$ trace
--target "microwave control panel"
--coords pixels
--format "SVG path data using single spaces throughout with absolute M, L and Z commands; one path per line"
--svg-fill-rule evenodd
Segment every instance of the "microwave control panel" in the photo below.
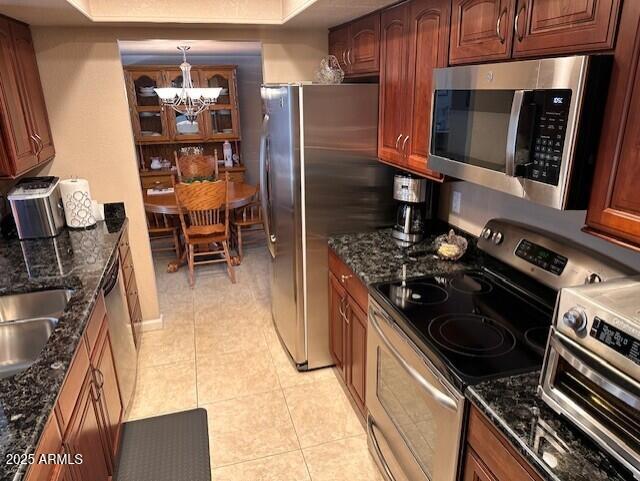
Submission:
M 532 100 L 535 105 L 535 117 L 533 129 L 533 143 L 530 155 L 529 167 L 526 173 L 526 178 L 554 185 L 558 184 L 568 116 L 571 99 L 571 90 L 563 89 L 534 91 Z

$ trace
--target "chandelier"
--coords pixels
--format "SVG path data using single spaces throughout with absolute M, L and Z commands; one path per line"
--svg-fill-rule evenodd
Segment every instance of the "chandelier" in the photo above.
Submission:
M 183 60 L 180 66 L 183 82 L 182 88 L 172 87 L 154 89 L 159 98 L 162 105 L 170 107 L 193 123 L 201 112 L 216 102 L 222 88 L 194 88 L 191 77 L 191 66 L 186 59 L 186 52 L 191 48 L 188 46 L 178 46 L 177 49 L 182 52 Z

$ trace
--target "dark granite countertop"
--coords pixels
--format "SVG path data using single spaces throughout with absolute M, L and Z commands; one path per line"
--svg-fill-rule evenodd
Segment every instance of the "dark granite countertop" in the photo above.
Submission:
M 466 391 L 467 398 L 483 412 L 545 480 L 552 481 L 629 481 L 633 479 L 629 472 L 568 421 L 555 413 L 538 397 L 536 392 L 540 373 L 536 372 L 488 382 L 468 387 Z
M 7 465 L 6 455 L 11 454 L 28 454 L 34 451 L 45 424 L 52 411 L 72 358 L 80 341 L 102 285 L 106 270 L 117 251 L 117 246 L 126 223 L 123 209 L 107 209 L 107 221 L 99 222 L 92 230 L 76 231 L 65 230 L 55 238 L 20 242 L 16 240 L 0 240 L 0 295 L 63 287 L 74 289 L 73 295 L 38 360 L 26 370 L 12 377 L 0 379 L 0 481 L 20 481 L 29 466 Z
M 405 265 L 408 278 L 441 273 L 446 273 L 478 267 L 482 254 L 476 247 L 476 240 L 473 236 L 457 230 L 457 234 L 465 236 L 469 243 L 467 252 L 459 261 L 454 262 L 442 260 L 436 257 L 433 243 L 436 237 L 448 231 L 451 227 L 443 223 L 437 223 L 428 229 L 433 233 L 426 236 L 423 241 L 408 248 L 400 248 L 392 237 L 390 228 L 371 232 L 336 235 L 330 238 L 328 244 L 337 254 L 367 286 L 378 282 L 398 280 L 402 278 L 402 270 Z

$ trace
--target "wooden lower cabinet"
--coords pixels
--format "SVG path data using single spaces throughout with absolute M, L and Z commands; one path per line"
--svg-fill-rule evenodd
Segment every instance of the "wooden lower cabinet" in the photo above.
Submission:
M 535 471 L 516 451 L 510 443 L 489 421 L 478 409 L 472 406 L 470 410 L 467 428 L 467 440 L 462 477 L 462 481 L 543 481 Z
M 330 352 L 343 381 L 351 395 L 352 399 L 362 415 L 366 416 L 365 394 L 366 378 L 367 315 L 368 292 L 365 286 L 357 279 L 353 272 L 330 250 L 329 296 L 329 332 Z
M 68 428 L 65 441 L 70 455 L 82 455 L 82 463 L 74 466 L 78 480 L 87 481 L 99 481 L 108 480 L 112 472 L 111 460 L 105 456 L 104 446 L 105 440 L 101 418 L 98 394 L 91 372 L 87 372 L 76 406 L 75 414 Z
M 43 454 L 66 455 L 68 464 L 32 464 L 25 478 L 26 481 L 110 481 L 114 473 L 114 465 L 119 446 L 120 432 L 124 413 L 111 346 L 104 300 L 100 295 L 71 365 L 54 410 L 44 429 L 36 450 L 36 460 Z M 98 325 L 97 337 L 90 332 Z

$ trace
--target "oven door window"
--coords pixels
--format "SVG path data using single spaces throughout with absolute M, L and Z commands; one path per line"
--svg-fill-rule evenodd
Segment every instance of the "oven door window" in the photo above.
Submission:
M 640 393 L 633 392 L 633 388 L 628 387 L 628 392 L 632 393 L 634 406 L 615 396 L 576 369 L 568 362 L 560 356 L 552 384 L 554 388 L 568 396 L 590 416 L 606 427 L 611 431 L 628 446 L 640 446 L 640 412 L 637 407 L 640 402 Z M 612 383 L 610 390 L 615 389 L 615 385 Z M 624 386 L 624 381 L 617 385 Z
M 436 443 L 437 424 L 438 420 L 419 386 L 390 354 L 381 349 L 378 353 L 378 369 L 377 398 L 400 433 L 424 472 L 431 479 L 433 478 L 434 466 L 434 450 Z
M 432 131 L 431 154 L 463 163 L 500 172 L 506 172 L 506 150 L 509 124 L 514 95 L 514 90 L 435 90 L 434 119 Z

